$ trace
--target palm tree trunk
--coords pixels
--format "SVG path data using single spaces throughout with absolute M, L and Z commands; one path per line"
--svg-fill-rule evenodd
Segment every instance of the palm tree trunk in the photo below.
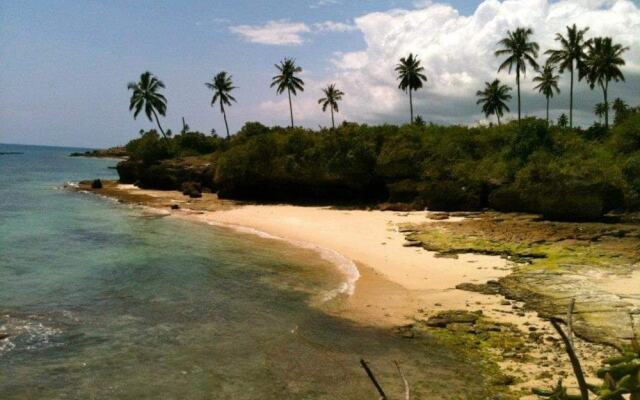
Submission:
M 152 111 L 156 120 L 158 126 L 164 138 L 166 139 L 166 135 L 160 124 L 156 111 L 152 108 Z
M 498 122 L 498 126 L 502 125 L 501 124 L 500 119 L 500 115 L 498 114 L 496 114 Z
M 571 62 L 570 73 L 570 111 L 569 122 L 570 128 L 572 128 L 572 124 L 573 118 L 572 120 L 573 106 L 573 81 L 574 81 L 573 77 L 574 73 L 573 66 L 573 61 Z
M 521 114 L 521 106 L 520 87 L 520 78 L 519 65 L 517 65 L 516 76 L 517 89 L 518 105 L 518 122 L 520 126 Z
M 229 129 L 226 116 L 226 111 L 225 111 L 223 106 L 221 102 L 221 107 L 225 124 L 227 136 L 227 140 L 228 139 L 230 138 Z
M 291 124 L 291 128 L 294 128 L 294 123 L 292 107 L 291 93 L 289 88 L 288 90 L 288 94 L 290 109 Z
M 549 96 L 546 97 L 547 102 L 546 107 L 546 117 L 547 127 L 549 124 Z
M 331 114 L 332 124 L 332 128 L 335 129 L 334 116 L 333 106 L 332 108 L 331 106 Z
M 602 85 L 604 95 L 605 115 L 605 128 L 607 131 L 609 127 L 608 120 L 608 110 L 609 112 L 608 101 L 607 96 L 608 82 L 604 85 Z
M 412 125 L 414 121 L 413 114 L 412 95 L 412 90 L 413 89 L 409 88 L 410 106 L 410 115 L 411 123 Z

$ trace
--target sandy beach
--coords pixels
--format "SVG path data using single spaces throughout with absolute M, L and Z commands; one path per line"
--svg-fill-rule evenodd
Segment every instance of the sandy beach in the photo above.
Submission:
M 219 200 L 215 194 L 204 193 L 202 198 L 190 199 L 179 192 L 148 190 L 142 190 L 132 185 L 108 183 L 100 194 L 128 203 L 134 203 L 169 216 L 236 230 L 242 233 L 260 235 L 268 239 L 285 240 L 292 244 L 317 251 L 319 255 L 331 261 L 345 275 L 345 286 L 341 288 L 341 301 L 319 306 L 327 312 L 364 324 L 392 329 L 399 326 L 409 324 L 444 310 L 457 310 L 480 311 L 492 321 L 516 325 L 526 335 L 533 329 L 548 335 L 555 335 L 549 324 L 534 312 L 522 309 L 522 303 L 505 301 L 504 297 L 459 290 L 454 287 L 461 283 L 483 283 L 509 274 L 512 266 L 506 259 L 496 256 L 464 254 L 454 258 L 441 257 L 420 247 L 408 247 L 403 228 L 404 224 L 430 223 L 429 211 L 405 212 L 370 210 L 346 210 L 327 207 L 308 207 L 288 205 L 264 205 L 242 204 Z M 551 384 L 551 380 L 538 378 L 549 364 L 545 360 L 551 360 L 555 366 L 570 372 L 570 365 L 561 348 L 548 344 L 541 344 L 531 351 L 529 360 L 505 360 L 499 364 L 508 373 L 518 377 L 524 382 L 512 386 L 526 392 L 530 387 Z M 603 354 L 608 354 L 608 349 L 576 339 L 576 346 L 579 352 L 586 355 L 583 366 L 590 375 L 595 371 Z M 565 382 L 571 386 L 573 379 L 570 374 Z

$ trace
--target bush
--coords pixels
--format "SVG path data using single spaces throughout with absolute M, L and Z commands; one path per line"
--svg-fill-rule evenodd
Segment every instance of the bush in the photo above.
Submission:
M 127 152 L 132 160 L 141 161 L 146 165 L 151 165 L 161 160 L 170 158 L 176 155 L 171 150 L 170 141 L 167 139 L 161 138 L 155 130 L 150 130 L 142 135 L 140 138 L 130 141 L 126 146 Z
M 619 152 L 627 154 L 640 151 L 640 112 L 636 112 L 614 127 L 611 131 L 612 141 L 615 148 Z
M 182 157 L 194 155 L 200 155 L 212 153 L 220 147 L 222 139 L 214 136 L 208 136 L 199 132 L 184 132 L 184 133 L 177 135 L 171 139 L 172 146 L 176 155 Z

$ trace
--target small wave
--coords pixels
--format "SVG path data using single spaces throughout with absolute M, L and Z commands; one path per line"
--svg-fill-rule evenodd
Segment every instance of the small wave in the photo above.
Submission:
M 326 248 L 310 243 L 302 241 L 288 239 L 278 236 L 253 228 L 232 224 L 213 221 L 206 221 L 211 225 L 225 227 L 233 229 L 238 232 L 252 234 L 262 238 L 283 241 L 294 245 L 300 248 L 311 250 L 319 254 L 323 260 L 327 261 L 336 266 L 341 273 L 346 276 L 346 281 L 341 284 L 338 288 L 328 291 L 323 297 L 324 302 L 328 301 L 341 294 L 352 296 L 355 290 L 355 285 L 361 274 L 353 261 L 335 250 Z
M 7 320 L 0 328 L 0 333 L 4 334 L 8 336 L 0 341 L 0 355 L 4 354 L 18 347 L 28 350 L 35 350 L 45 347 L 50 344 L 52 338 L 59 336 L 62 332 L 61 330 L 44 324 L 42 322 L 27 320 L 6 316 Z

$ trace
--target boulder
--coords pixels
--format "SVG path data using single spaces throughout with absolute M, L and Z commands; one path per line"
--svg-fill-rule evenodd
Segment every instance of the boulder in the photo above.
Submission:
M 91 186 L 92 189 L 102 189 L 103 187 L 103 185 L 100 179 L 96 179 L 92 181 Z

